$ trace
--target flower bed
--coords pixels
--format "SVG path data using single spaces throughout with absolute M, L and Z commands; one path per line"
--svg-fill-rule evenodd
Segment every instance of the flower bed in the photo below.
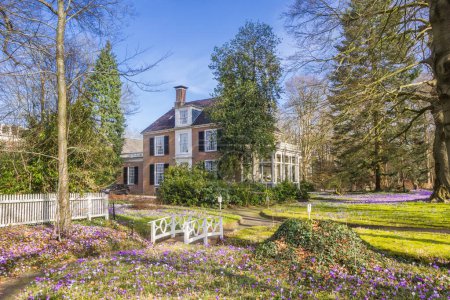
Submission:
M 49 270 L 45 276 L 36 278 L 35 282 L 22 293 L 21 297 L 31 299 L 44 299 L 48 296 L 57 299 L 63 298 L 76 299 L 92 299 L 101 297 L 105 299 L 200 299 L 260 298 L 267 299 L 338 299 L 447 299 L 450 295 L 450 287 L 449 270 L 434 268 L 414 268 L 408 265 L 393 262 L 389 265 L 380 264 L 368 265 L 351 274 L 338 266 L 330 266 L 326 269 L 317 269 L 313 258 L 308 267 L 296 270 L 295 265 L 281 264 L 276 260 L 267 259 L 259 260 L 253 255 L 253 249 L 230 246 L 207 247 L 178 245 L 174 246 L 159 245 L 152 249 L 136 251 L 124 251 L 112 256 L 103 256 L 99 258 L 77 261 L 77 263 Z
M 322 192 L 311 193 L 312 198 L 320 200 L 336 200 L 348 202 L 353 203 L 385 203 L 406 202 L 426 200 L 430 198 L 432 192 L 428 190 L 414 190 L 408 193 L 379 193 L 349 194 L 345 194 L 339 195 L 330 193 L 326 193 Z
M 54 235 L 54 230 L 52 226 L 39 225 L 37 226 L 17 226 L 4 228 L 0 229 L 0 277 L 18 274 L 29 270 L 33 268 L 44 267 L 60 262 L 77 258 L 103 254 L 103 253 L 122 249 L 129 249 L 142 247 L 148 243 L 136 236 L 130 237 L 123 227 L 115 225 L 117 229 L 97 226 L 86 226 L 78 224 L 73 224 L 69 238 L 65 239 L 61 242 L 57 241 Z

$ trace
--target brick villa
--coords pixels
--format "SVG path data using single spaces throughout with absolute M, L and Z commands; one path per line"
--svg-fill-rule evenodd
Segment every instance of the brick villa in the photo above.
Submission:
M 215 98 L 186 102 L 186 96 L 187 86 L 176 86 L 176 99 L 174 107 L 141 132 L 144 141 L 127 140 L 122 156 L 124 160 L 123 171 L 117 182 L 129 185 L 131 193 L 140 194 L 155 195 L 156 190 L 163 179 L 165 170 L 171 165 L 184 164 L 191 166 L 202 163 L 207 171 L 212 171 L 216 169 L 217 161 L 220 157 L 217 147 L 217 127 L 209 118 L 204 109 L 212 104 Z M 294 145 L 278 141 L 276 145 L 276 150 L 268 160 L 257 162 L 259 167 L 255 169 L 255 177 L 264 183 L 272 185 L 285 180 L 298 183 L 300 176 L 299 171 L 300 153 Z M 142 150 L 138 151 L 139 144 Z

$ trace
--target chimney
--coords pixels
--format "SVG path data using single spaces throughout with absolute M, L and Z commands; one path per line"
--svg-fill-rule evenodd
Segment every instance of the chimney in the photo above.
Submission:
M 183 106 L 185 104 L 186 98 L 186 90 L 189 88 L 181 85 L 173 87 L 176 89 L 176 97 L 175 108 L 179 108 Z

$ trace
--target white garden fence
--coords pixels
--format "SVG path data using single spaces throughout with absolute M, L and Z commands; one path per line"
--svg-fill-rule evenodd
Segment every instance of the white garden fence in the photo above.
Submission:
M 222 217 L 218 218 L 214 217 L 207 217 L 199 219 L 195 219 L 184 224 L 184 243 L 188 244 L 197 240 L 203 239 L 205 245 L 209 244 L 208 243 L 208 237 L 213 236 L 220 236 L 220 239 L 223 239 L 223 224 Z
M 45 223 L 55 221 L 55 213 L 57 205 L 56 198 L 56 194 L 24 194 L 20 195 L 0 195 L 0 227 L 12 225 Z M 70 208 L 73 219 L 90 219 L 94 217 L 104 217 L 108 220 L 108 197 L 102 193 L 87 193 L 82 195 L 70 193 Z
M 222 217 L 202 217 L 190 215 L 174 215 L 149 222 L 151 229 L 151 242 L 154 243 L 158 240 L 168 236 L 175 237 L 176 234 L 183 233 L 185 243 L 187 244 L 203 238 L 205 246 L 208 244 L 208 237 L 213 236 L 219 236 L 223 240 L 223 224 Z

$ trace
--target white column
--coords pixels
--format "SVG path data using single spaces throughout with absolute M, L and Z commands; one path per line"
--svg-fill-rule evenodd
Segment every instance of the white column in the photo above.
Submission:
M 275 151 L 272 155 L 272 183 L 276 183 L 276 178 L 277 174 L 276 169 L 276 155 L 277 155 Z

